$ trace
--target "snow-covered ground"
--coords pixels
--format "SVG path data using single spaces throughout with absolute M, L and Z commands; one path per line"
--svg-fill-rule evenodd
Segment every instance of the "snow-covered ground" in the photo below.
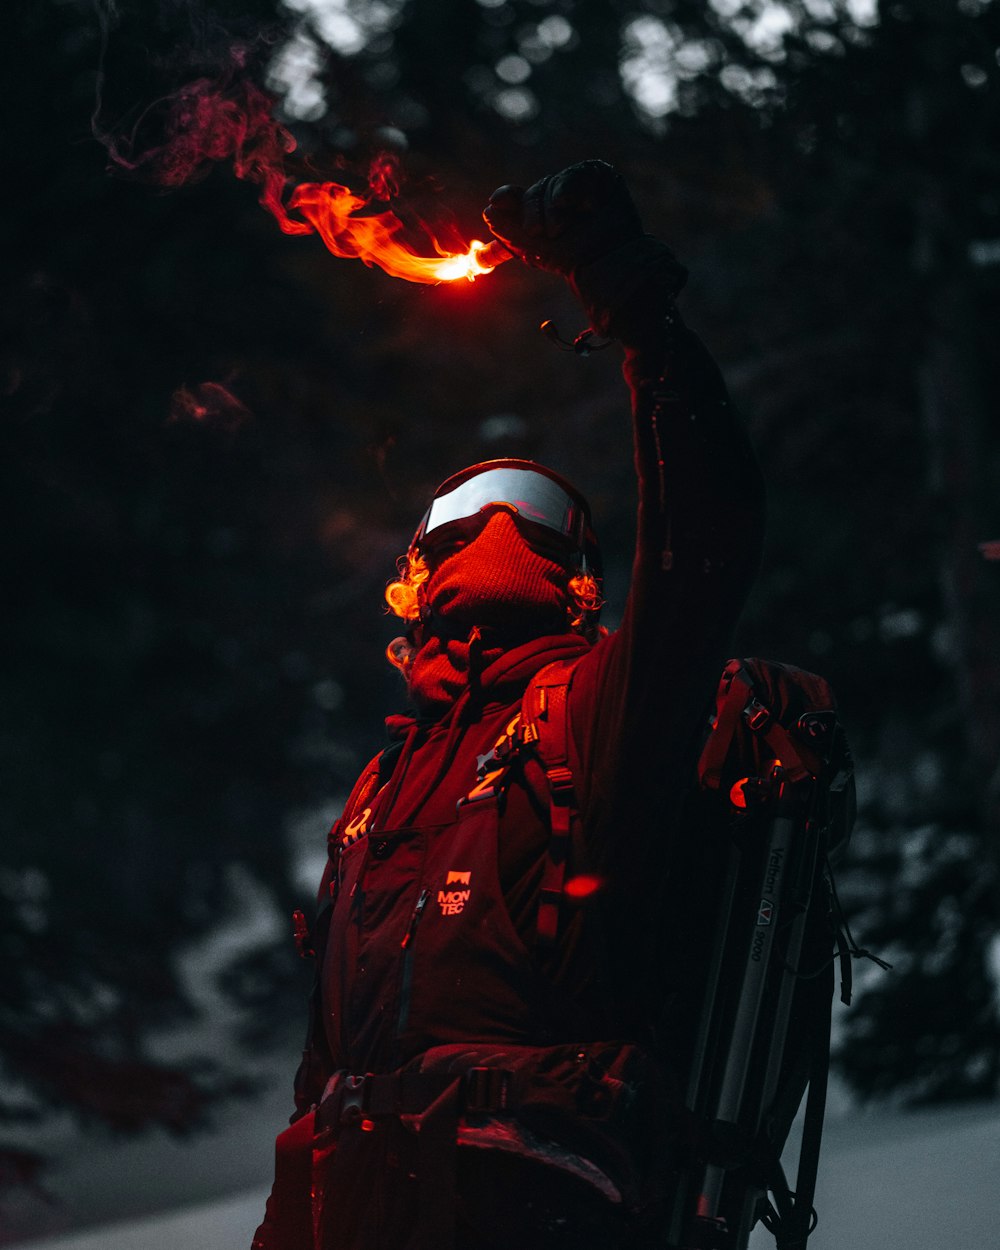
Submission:
M 816 1204 L 821 1221 L 810 1242 L 810 1250 L 939 1250 L 959 1246 L 985 1250 L 1000 1250 L 1000 1104 L 912 1113 L 847 1114 L 828 1120 Z M 159 1214 L 103 1224 L 87 1231 L 18 1244 L 34 1250 L 246 1250 L 261 1214 L 267 1187 L 264 1183 L 237 1194 L 208 1201 L 189 1202 Z M 144 1164 L 111 1154 L 106 1161 L 91 1159 L 86 1169 L 93 1183 L 113 1193 L 117 1184 L 133 1206 L 142 1175 L 152 1176 L 153 1153 Z M 770 1235 L 758 1228 L 751 1239 L 752 1250 L 774 1247 Z M 260 1141 L 246 1139 L 249 1148 L 260 1154 Z M 259 1127 L 260 1111 L 252 1117 Z
M 977 1250 L 1000 1250 L 1000 1103 L 905 1114 L 848 1115 L 827 1121 L 815 1204 L 820 1222 L 809 1242 L 810 1250 L 942 1250 L 946 1247 L 973 1247 Z M 774 1241 L 766 1231 L 758 1227 L 750 1241 L 751 1250 L 773 1249 Z

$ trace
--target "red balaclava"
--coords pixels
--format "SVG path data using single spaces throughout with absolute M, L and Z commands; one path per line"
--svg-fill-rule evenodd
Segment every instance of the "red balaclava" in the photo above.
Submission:
M 421 714 L 440 713 L 469 685 L 470 664 L 479 671 L 505 650 L 543 635 L 567 631 L 567 565 L 533 549 L 523 538 L 511 513 L 501 508 L 492 514 L 477 537 L 433 567 L 424 587 L 429 616 L 424 625 L 422 642 L 407 672 L 410 692 Z M 475 629 L 480 630 L 481 642 L 473 647 Z

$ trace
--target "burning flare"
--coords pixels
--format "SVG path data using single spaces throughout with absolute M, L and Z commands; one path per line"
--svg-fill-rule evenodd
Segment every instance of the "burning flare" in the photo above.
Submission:
M 369 265 L 376 265 L 392 276 L 419 283 L 437 283 L 465 278 L 470 281 L 491 271 L 510 256 L 509 251 L 497 242 L 472 241 L 465 253 L 447 251 L 432 237 L 436 257 L 417 255 L 403 237 L 405 226 L 391 210 L 369 214 L 365 212 L 369 202 L 338 183 L 301 183 L 288 199 L 287 208 L 305 218 L 333 254 L 339 257 L 360 259 Z
M 406 237 L 409 230 L 389 207 L 375 208 L 398 195 L 398 160 L 390 153 L 379 154 L 369 166 L 367 194 L 361 195 L 335 182 L 298 184 L 285 201 L 286 158 L 296 147 L 294 136 L 273 117 L 273 98 L 256 86 L 244 71 L 245 57 L 235 48 L 228 71 L 219 81 L 203 78 L 188 84 L 146 109 L 130 136 L 114 137 L 94 124 L 94 131 L 115 165 L 166 187 L 184 186 L 204 175 L 212 164 L 230 159 L 236 177 L 259 186 L 259 202 L 273 215 L 283 232 L 292 235 L 318 233 L 332 254 L 377 266 L 395 277 L 426 284 L 474 279 L 489 272 L 512 256 L 501 243 L 473 240 L 462 252 L 444 248 L 426 221 L 419 224 L 436 255 L 420 255 Z M 149 123 L 162 125 L 162 143 L 142 146 L 137 136 Z

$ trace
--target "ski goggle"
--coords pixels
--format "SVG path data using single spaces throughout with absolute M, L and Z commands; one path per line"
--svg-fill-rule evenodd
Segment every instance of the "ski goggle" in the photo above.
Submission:
M 529 543 L 583 556 L 590 523 L 585 502 L 552 474 L 527 462 L 491 464 L 487 462 L 448 479 L 438 491 L 415 534 L 412 546 L 430 555 L 456 541 L 469 541 L 481 531 L 496 509 L 503 509 L 510 512 L 519 530 Z

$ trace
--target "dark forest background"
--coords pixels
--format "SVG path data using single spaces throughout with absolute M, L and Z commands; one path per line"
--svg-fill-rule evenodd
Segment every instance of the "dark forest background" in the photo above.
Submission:
M 399 210 L 455 216 L 466 237 L 482 236 L 479 214 L 490 190 L 599 155 L 625 172 L 649 229 L 669 241 L 692 271 L 683 311 L 716 355 L 749 422 L 770 483 L 771 519 L 765 562 L 737 647 L 824 673 L 837 691 L 859 766 L 862 814 L 842 882 L 858 937 L 894 963 L 892 974 L 865 975 L 839 1044 L 838 1067 L 857 1095 L 914 1104 L 996 1096 L 1000 1074 L 998 882 L 1000 787 L 1000 436 L 996 412 L 1000 286 L 1000 7 L 985 0 L 785 0 L 781 3 L 669 0 L 315 0 L 93 5 L 82 0 L 35 0 L 15 6 L 2 81 L 4 267 L 0 366 L 5 633 L 0 736 L 1 1181 L 31 1180 L 39 1160 L 24 1134 L 58 1106 L 88 1124 L 186 1129 L 210 1116 L 214 1101 L 251 1088 L 254 1054 L 295 1044 L 303 1023 L 304 969 L 293 956 L 287 913 L 304 905 L 329 821 L 402 693 L 381 652 L 394 633 L 380 595 L 434 485 L 464 464 L 494 455 L 530 455 L 565 473 L 591 497 L 605 544 L 611 624 L 624 592 L 633 515 L 626 398 L 616 349 L 583 360 L 557 350 L 536 329 L 551 316 L 568 338 L 584 325 L 557 281 L 512 263 L 476 283 L 423 288 L 329 255 L 316 238 L 286 238 L 224 162 L 172 193 L 114 172 L 92 132 L 103 30 L 107 37 L 99 126 L 125 136 L 148 104 L 193 78 L 218 75 L 242 47 L 248 77 L 270 89 L 299 144 L 288 173 L 311 180 L 360 174 L 380 149 L 398 152 L 406 179 Z

